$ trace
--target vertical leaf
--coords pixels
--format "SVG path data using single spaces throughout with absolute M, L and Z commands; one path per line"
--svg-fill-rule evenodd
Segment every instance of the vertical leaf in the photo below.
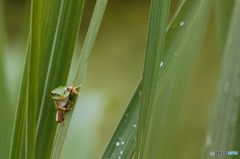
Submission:
M 40 52 L 40 35 L 41 27 L 40 23 L 41 7 L 42 1 L 40 0 L 32 0 L 31 12 L 30 41 L 30 45 L 28 45 L 30 51 L 29 54 L 29 59 L 28 59 L 30 67 L 29 66 L 28 95 L 28 100 L 26 122 L 26 135 L 27 141 L 26 146 L 27 154 L 27 158 L 34 158 L 35 156 L 35 140 L 37 117 L 38 88 L 37 89 L 38 83 L 39 62 Z
M 143 84 L 142 89 L 142 93 L 140 101 L 140 107 L 138 125 L 138 132 L 136 152 L 136 158 L 143 158 L 146 138 L 148 131 L 148 126 L 154 99 L 155 95 L 155 92 L 157 84 L 158 74 L 161 65 L 161 59 L 163 59 L 163 53 L 165 41 L 166 32 L 166 28 L 168 19 L 170 0 L 152 0 L 150 14 L 150 18 L 146 50 L 145 59 L 144 69 L 142 83 Z
M 28 85 L 29 63 L 28 61 L 29 57 L 29 50 L 27 50 L 27 54 L 26 54 L 24 70 L 22 78 L 21 86 L 18 99 L 17 108 L 15 117 L 13 133 L 12 138 L 10 153 L 9 158 L 12 159 L 18 158 L 20 156 L 24 153 L 25 147 L 22 146 L 25 145 L 25 141 L 26 134 L 25 136 L 26 129 L 25 125 L 26 110 L 28 102 L 27 99 L 28 94 L 28 90 L 27 83 Z
M 0 121 L 2 121 L 0 124 L 1 129 L 2 127 L 0 134 L 0 142 L 1 140 L 0 147 L 0 158 L 7 158 L 9 154 L 8 154 L 10 146 L 9 141 L 11 138 L 10 128 L 9 123 L 5 122 L 3 122 L 10 118 L 8 118 L 10 113 L 11 113 L 8 108 L 9 108 L 8 90 L 7 90 L 5 74 L 5 69 L 4 65 L 5 61 L 6 44 L 5 27 L 3 11 L 3 4 L 2 0 L 0 0 L 0 86 L 1 90 L 0 94 L 1 108 L 1 112 L 5 112 L 0 116 Z
M 57 25 L 59 14 L 60 9 L 61 1 L 57 0 L 50 0 L 52 1 L 46 0 L 42 0 L 41 17 L 41 23 L 38 25 L 41 25 L 41 32 L 40 37 L 41 35 L 40 42 L 41 44 L 40 49 L 41 55 L 40 53 L 39 65 L 39 69 L 38 74 L 39 72 L 38 89 L 38 99 L 37 112 L 37 116 L 39 116 L 40 108 L 41 104 L 41 100 L 43 96 L 43 92 L 45 87 L 46 78 L 48 71 L 49 64 L 55 36 Z

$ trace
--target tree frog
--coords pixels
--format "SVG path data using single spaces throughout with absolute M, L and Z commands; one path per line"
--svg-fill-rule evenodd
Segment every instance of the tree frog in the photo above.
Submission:
M 81 94 L 76 90 L 81 87 L 83 86 L 81 85 L 80 85 L 76 87 L 73 85 L 73 81 L 70 87 L 62 86 L 60 86 L 56 88 L 52 91 L 52 99 L 54 100 L 56 107 L 57 111 L 56 118 L 57 123 L 62 123 L 60 124 L 64 125 L 64 112 L 67 111 L 72 110 L 71 106 L 73 103 L 74 102 L 70 100 L 70 95 L 76 94 L 79 95 Z

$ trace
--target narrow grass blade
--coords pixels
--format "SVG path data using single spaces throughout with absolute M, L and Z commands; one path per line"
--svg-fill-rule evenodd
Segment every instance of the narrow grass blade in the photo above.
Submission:
M 66 85 L 66 83 L 71 63 L 71 61 L 76 41 L 84 2 L 84 0 L 75 1 L 61 0 L 61 8 L 59 14 L 57 27 L 55 36 L 48 67 L 46 77 L 42 98 L 40 112 L 37 125 L 36 150 L 35 158 L 48 158 L 50 157 L 54 139 L 57 126 L 55 119 L 56 112 L 54 104 L 51 98 L 51 90 L 52 90 L 60 85 Z
M 222 51 L 221 51 L 223 54 L 225 44 L 226 44 L 227 35 L 228 35 L 230 20 L 232 15 L 233 7 L 234 9 L 234 4 L 236 0 L 227 0 L 229 1 L 223 0 L 218 0 L 214 2 L 216 2 L 216 5 L 218 25 L 220 40 L 220 46 Z
M 78 63 L 77 70 L 74 81 L 75 81 L 76 86 L 77 85 L 83 82 L 83 79 L 87 68 L 88 60 L 90 55 L 96 38 L 101 22 L 106 6 L 108 1 L 106 0 L 97 0 L 92 17 L 90 24 L 85 41 L 83 47 L 81 55 Z M 66 117 L 65 123 L 64 127 L 60 126 L 58 126 L 57 132 L 54 141 L 54 143 L 52 151 L 51 158 L 58 159 L 61 153 L 61 150 L 65 140 L 73 112 L 71 110 Z M 76 98 L 72 100 L 76 103 Z
M 0 86 L 1 90 L 0 94 L 1 108 L 1 112 L 5 112 L 0 115 L 0 121 L 2 121 L 0 124 L 1 129 L 2 127 L 0 134 L 0 142 L 1 140 L 0 147 L 0 158 L 7 158 L 9 155 L 9 151 L 11 138 L 10 127 L 8 122 L 4 122 L 9 119 L 9 114 L 11 113 L 9 107 L 11 106 L 8 98 L 9 91 L 7 89 L 5 71 L 4 62 L 5 64 L 5 56 L 7 41 L 6 43 L 5 27 L 4 14 L 3 16 L 4 11 L 3 8 L 3 4 L 2 0 L 0 0 Z
M 240 61 L 240 47 L 239 43 L 240 37 L 240 30 L 239 32 L 240 24 L 239 20 L 240 16 L 240 1 L 236 0 L 230 24 L 223 56 L 219 79 L 217 89 L 215 94 L 215 98 L 214 105 L 206 138 L 202 159 L 219 158 L 226 158 L 226 156 L 218 156 L 220 155 L 210 156 L 209 154 L 211 150 L 220 151 L 238 151 L 239 154 L 240 139 L 239 137 L 240 125 L 239 115 L 240 107 Z M 234 156 L 229 156 L 230 158 L 234 158 Z
M 42 0 L 41 19 L 41 24 L 40 22 L 41 27 L 40 44 L 41 42 L 40 51 L 41 52 L 39 62 L 40 60 L 39 67 L 38 94 L 37 112 L 37 116 L 39 115 L 41 103 L 42 101 L 43 93 L 45 86 L 46 79 L 48 71 L 49 64 L 52 50 L 54 42 L 54 39 L 56 31 L 59 14 L 60 9 L 61 1 L 57 0 L 50 0 L 52 1 L 46 0 Z
M 143 76 L 142 83 L 142 95 L 140 101 L 140 105 L 138 125 L 138 130 L 136 150 L 136 158 L 143 158 L 147 133 L 148 133 L 148 126 L 151 114 L 151 112 L 155 95 L 155 92 L 158 80 L 158 74 L 159 70 L 162 65 L 161 60 L 163 59 L 163 55 L 165 40 L 167 24 L 169 11 L 170 0 L 152 0 L 150 14 L 150 19 L 148 33 L 147 44 L 145 56 L 145 60 Z
M 27 139 L 26 148 L 26 154 L 27 158 L 34 158 L 35 156 L 35 139 L 36 129 L 37 117 L 38 87 L 37 89 L 38 83 L 39 64 L 40 50 L 40 35 L 41 27 L 40 29 L 41 23 L 40 25 L 41 5 L 41 0 L 32 0 L 31 12 L 30 39 L 30 45 L 28 45 L 30 51 L 29 54 L 29 59 L 28 59 L 30 67 L 29 68 L 28 93 L 28 98 L 26 122 L 26 141 Z
M 21 146 L 26 144 L 25 141 L 26 141 L 24 137 L 26 136 L 25 131 L 26 133 L 25 128 L 26 130 L 25 124 L 26 110 L 28 102 L 27 99 L 28 93 L 28 89 L 27 84 L 28 86 L 29 62 L 28 63 L 29 55 L 29 51 L 28 49 L 26 56 L 24 70 L 22 78 L 21 86 L 18 99 L 16 115 L 15 114 L 14 128 L 12 137 L 12 141 L 11 146 L 9 158 L 12 159 L 18 158 L 23 153 L 22 151 L 26 149 Z

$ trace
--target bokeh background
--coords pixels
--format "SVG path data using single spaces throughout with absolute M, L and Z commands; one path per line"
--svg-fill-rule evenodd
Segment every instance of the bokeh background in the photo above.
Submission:
M 118 123 L 137 85 L 141 78 L 143 67 L 150 4 L 150 0 L 109 0 L 108 4 L 93 51 L 89 61 L 87 73 L 81 91 L 81 96 L 79 102 L 80 107 L 76 108 L 69 130 L 62 152 L 61 159 L 71 158 L 72 159 L 93 159 L 100 158 Z M 213 102 L 217 79 L 220 66 L 220 58 L 218 36 L 214 6 L 213 8 L 205 38 L 203 43 L 196 70 L 193 84 L 191 86 L 191 96 L 185 110 L 183 134 L 181 138 L 181 147 L 179 147 L 180 154 L 179 159 L 187 159 L 200 158 Z M 3 16 L 3 20 L 0 24 L 4 26 L 4 34 L 5 44 L 5 53 L 2 61 L 5 69 L 0 78 L 5 78 L 7 90 L 9 105 L 2 105 L 0 102 L 1 112 L 8 114 L 1 117 L 0 124 L 0 134 L 1 138 L 0 145 L 1 152 L 0 159 L 4 159 L 8 156 L 18 96 L 20 82 L 23 69 L 24 58 L 26 51 L 27 41 L 29 29 L 30 11 L 30 0 L 2 0 L 0 11 Z M 90 0 L 86 1 L 79 33 L 79 38 L 72 63 L 68 84 L 72 81 L 74 70 L 88 26 L 91 16 L 95 1 Z M 172 18 L 180 2 L 176 0 L 172 0 L 170 18 Z M 3 84 L 0 83 L 1 89 Z

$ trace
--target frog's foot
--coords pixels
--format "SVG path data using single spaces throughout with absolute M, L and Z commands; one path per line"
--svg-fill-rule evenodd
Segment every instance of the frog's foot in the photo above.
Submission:
M 56 109 L 59 110 L 66 111 L 66 108 L 61 107 L 58 105 L 56 105 Z
M 64 126 L 64 121 L 61 121 L 61 125 Z
M 77 90 L 77 89 L 82 87 L 81 83 L 80 85 L 75 87 L 74 84 L 73 80 L 71 84 L 72 86 L 71 90 L 72 90 L 71 94 L 73 95 L 73 93 L 78 94 L 76 95 L 80 96 L 80 94 Z
M 72 108 L 71 106 L 72 106 L 74 102 L 73 101 L 69 101 L 69 102 L 66 108 L 65 107 L 65 111 L 69 111 L 73 109 Z

